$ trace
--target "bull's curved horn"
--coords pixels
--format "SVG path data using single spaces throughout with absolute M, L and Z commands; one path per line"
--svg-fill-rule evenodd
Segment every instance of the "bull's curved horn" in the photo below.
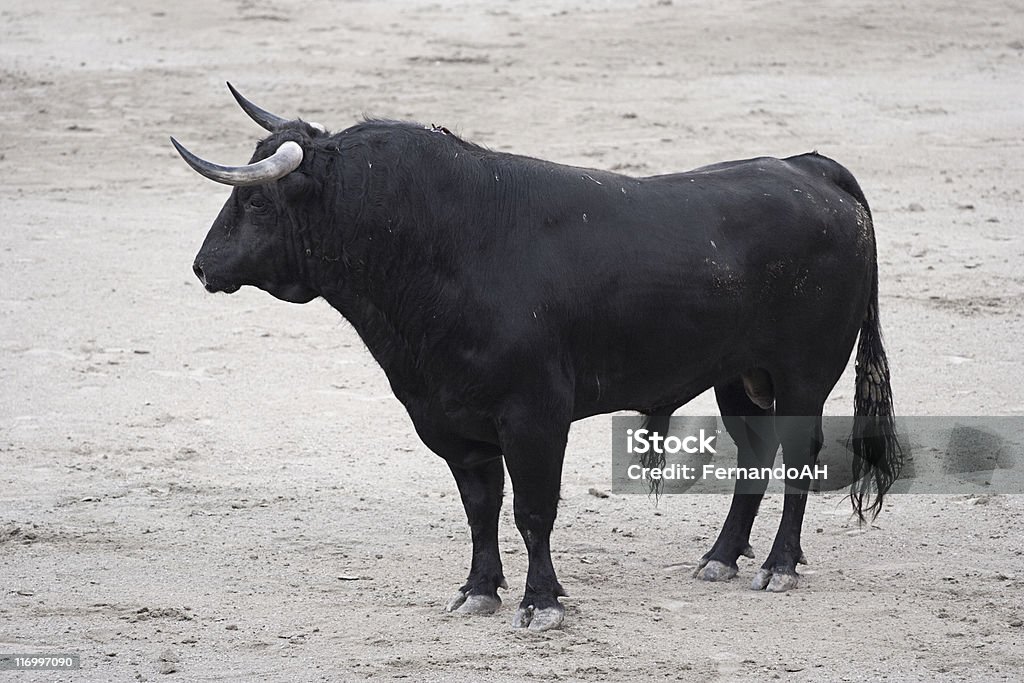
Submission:
M 226 82 L 231 93 L 242 109 L 258 124 L 265 129 L 271 132 L 276 132 L 291 122 L 291 120 L 280 117 L 265 110 L 250 102 L 235 89 L 230 82 Z M 319 123 L 308 121 L 307 124 L 322 133 L 327 133 L 326 128 Z
M 226 82 L 231 93 L 244 112 L 258 124 L 265 129 L 271 132 L 275 132 L 290 122 L 289 120 L 278 116 L 267 111 L 250 102 L 235 89 L 230 82 Z
M 195 171 L 214 181 L 233 186 L 246 186 L 270 182 L 283 177 L 297 168 L 301 164 L 303 157 L 303 148 L 295 141 L 284 141 L 272 156 L 255 163 L 237 167 L 223 166 L 203 160 L 186 149 L 175 138 L 171 137 L 171 142 L 182 157 Z

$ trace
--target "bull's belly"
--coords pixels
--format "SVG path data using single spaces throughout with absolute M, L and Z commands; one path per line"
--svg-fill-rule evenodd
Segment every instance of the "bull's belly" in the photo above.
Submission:
M 716 384 L 739 375 L 752 366 L 752 360 L 747 349 L 728 343 L 706 343 L 689 346 L 683 343 L 670 350 L 637 348 L 622 358 L 614 369 L 606 363 L 596 366 L 585 364 L 577 365 L 574 396 L 574 420 L 596 415 L 625 410 L 651 412 L 681 406 Z

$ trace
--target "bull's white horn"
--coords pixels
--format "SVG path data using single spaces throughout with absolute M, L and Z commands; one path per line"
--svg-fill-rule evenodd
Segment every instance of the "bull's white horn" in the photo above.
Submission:
M 178 142 L 175 138 L 171 137 L 171 142 L 182 157 L 194 170 L 205 177 L 217 182 L 233 186 L 245 186 L 266 183 L 279 179 L 298 168 L 303 158 L 303 148 L 295 141 L 286 141 L 280 145 L 273 155 L 258 162 L 242 166 L 223 166 L 206 161 L 195 155 Z

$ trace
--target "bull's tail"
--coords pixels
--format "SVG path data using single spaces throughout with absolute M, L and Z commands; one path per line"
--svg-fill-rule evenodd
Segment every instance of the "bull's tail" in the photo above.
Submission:
M 864 522 L 866 512 L 873 519 L 881 510 L 884 495 L 899 476 L 903 463 L 903 452 L 897 436 L 890 382 L 890 372 L 882 341 L 878 311 L 878 281 L 876 264 L 869 305 L 861 326 L 856 359 L 855 413 L 852 440 L 853 455 L 851 501 L 856 514 Z
M 873 254 L 873 267 L 869 304 L 861 325 L 856 360 L 855 414 L 852 441 L 854 455 L 851 499 L 854 510 L 862 522 L 868 514 L 873 518 L 880 512 L 884 496 L 899 476 L 904 460 L 904 456 L 897 434 L 890 383 L 890 372 L 882 341 L 878 307 L 878 284 L 877 255 Z M 861 229 L 873 240 L 873 227 L 870 209 L 861 188 L 851 173 L 841 165 L 816 153 L 799 157 L 806 163 L 811 163 L 854 199 L 863 209 Z

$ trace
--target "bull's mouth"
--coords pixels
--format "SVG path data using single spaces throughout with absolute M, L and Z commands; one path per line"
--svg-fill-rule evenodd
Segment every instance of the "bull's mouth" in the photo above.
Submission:
M 205 286 L 208 292 L 212 293 L 221 292 L 227 294 L 232 294 L 236 292 L 240 289 L 240 285 L 229 285 L 217 287 L 213 286 L 207 283 Z
M 212 283 L 205 278 L 201 278 L 202 283 L 207 292 L 212 293 L 219 293 L 232 294 L 236 292 L 240 289 L 241 285 L 234 284 L 228 285 L 217 283 Z
M 292 284 L 282 285 L 275 283 L 264 282 L 266 283 L 249 283 L 269 293 L 276 298 L 291 303 L 304 304 L 318 297 L 320 293 L 302 284 Z M 194 272 L 203 285 L 207 292 L 214 293 L 220 292 L 228 294 L 232 294 L 238 291 L 242 284 L 227 284 L 210 280 L 202 265 L 197 261 L 193 267 Z

